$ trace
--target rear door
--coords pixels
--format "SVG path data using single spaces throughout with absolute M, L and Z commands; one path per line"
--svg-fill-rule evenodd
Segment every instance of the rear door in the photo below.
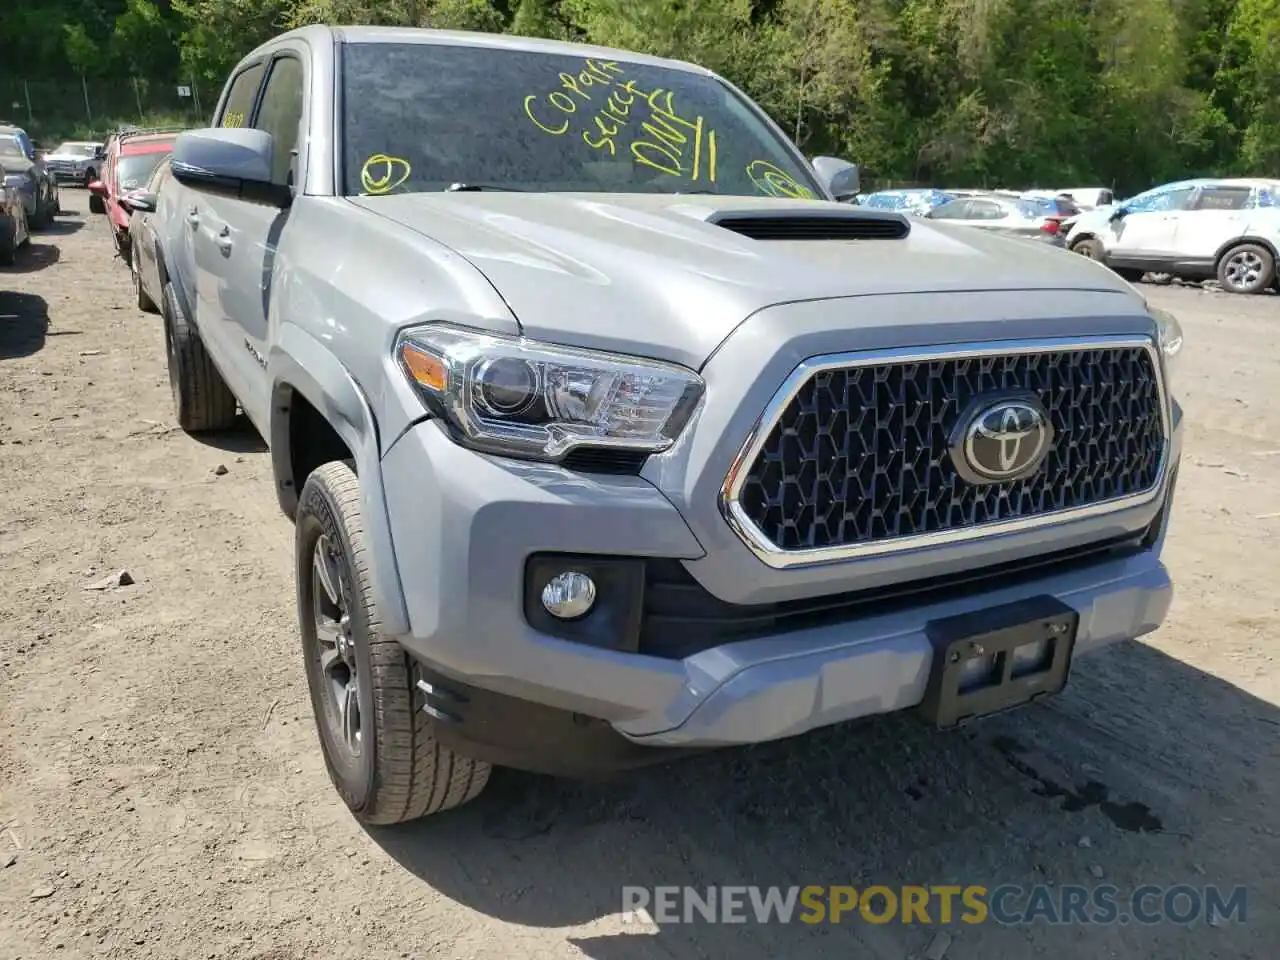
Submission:
M 1010 215 L 1010 211 L 1000 202 L 986 198 L 971 198 L 968 205 L 966 221 L 969 225 L 1002 232 L 1010 229 L 1014 222 Z
M 1200 187 L 1185 211 L 1178 216 L 1175 242 L 1175 249 L 1179 259 L 1189 264 L 1208 266 L 1214 262 L 1218 252 L 1230 241 L 1242 235 L 1254 198 L 1254 188 L 1246 185 L 1215 184 Z

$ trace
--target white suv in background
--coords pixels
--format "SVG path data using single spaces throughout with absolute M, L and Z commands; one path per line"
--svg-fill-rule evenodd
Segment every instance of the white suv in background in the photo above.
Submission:
M 1137 281 L 1146 273 L 1162 273 L 1189 280 L 1217 279 L 1228 293 L 1259 293 L 1276 284 L 1276 265 L 1280 250 L 1280 180 L 1248 179 L 1196 179 L 1162 185 L 1116 205 L 1079 216 L 1065 240 L 1069 249 L 1104 263 L 1126 279 Z

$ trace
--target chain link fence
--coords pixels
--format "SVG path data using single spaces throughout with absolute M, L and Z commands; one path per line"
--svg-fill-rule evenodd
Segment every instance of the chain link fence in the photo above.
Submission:
M 75 77 L 64 80 L 32 80 L 0 76 L 0 120 L 22 125 L 37 140 L 101 137 L 122 124 L 149 125 L 165 124 L 198 126 L 206 124 L 221 90 L 197 86 L 193 81 L 180 79 Z

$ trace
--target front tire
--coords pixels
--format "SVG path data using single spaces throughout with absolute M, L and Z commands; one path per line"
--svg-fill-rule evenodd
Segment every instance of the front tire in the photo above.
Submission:
M 194 433 L 228 428 L 235 422 L 237 401 L 215 366 L 197 332 L 187 319 L 178 301 L 171 282 L 164 287 L 164 321 L 168 370 L 178 424 L 185 432 Z
M 1095 237 L 1086 237 L 1073 243 L 1070 250 L 1096 262 L 1105 262 L 1105 251 L 1101 242 Z
M 29 220 L 29 225 L 32 229 L 41 230 L 47 227 L 52 222 L 53 216 L 48 203 L 37 197 L 36 208 L 34 215 Z
M 1276 278 L 1274 258 L 1270 250 L 1258 244 L 1246 243 L 1232 248 L 1224 253 L 1218 264 L 1217 277 L 1223 289 L 1230 293 L 1245 294 L 1257 294 L 1268 288 Z
M 368 565 L 359 481 L 349 464 L 333 461 L 316 469 L 304 483 L 296 516 L 296 577 L 299 620 L 305 666 L 317 729 L 328 773 L 340 796 L 359 821 L 372 824 L 397 824 L 458 806 L 478 797 L 487 783 L 491 768 L 487 763 L 457 755 L 435 739 L 432 718 L 419 708 L 412 662 L 397 640 L 384 634 Z
M 130 267 L 135 293 L 137 306 L 143 313 L 155 314 L 160 312 L 158 306 L 145 291 L 142 284 L 136 261 L 130 261 Z

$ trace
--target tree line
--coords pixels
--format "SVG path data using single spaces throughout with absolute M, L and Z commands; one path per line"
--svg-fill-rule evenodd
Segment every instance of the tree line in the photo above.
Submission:
M 231 66 L 252 47 L 283 29 L 314 22 L 418 25 L 572 39 L 699 62 L 727 76 L 753 96 L 809 154 L 827 153 L 855 159 L 878 182 L 1001 186 L 1111 186 L 1123 192 L 1192 175 L 1280 176 L 1280 0 L 7 0 L 0 12 L 0 74 L 40 80 L 86 77 L 97 83 L 136 77 L 186 79 L 217 89 Z

